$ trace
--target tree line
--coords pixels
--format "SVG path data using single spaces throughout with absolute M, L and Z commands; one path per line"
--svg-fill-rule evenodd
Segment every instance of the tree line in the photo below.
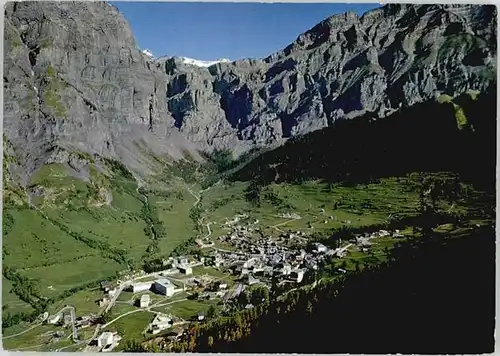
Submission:
M 90 248 L 100 250 L 103 257 L 115 260 L 117 263 L 122 264 L 129 266 L 131 265 L 131 261 L 129 259 L 125 250 L 113 247 L 105 241 L 100 241 L 89 238 L 78 232 L 76 232 L 70 229 L 65 225 L 59 221 L 48 216 L 47 215 L 47 219 L 61 230 L 76 240 L 81 242 L 85 244 Z

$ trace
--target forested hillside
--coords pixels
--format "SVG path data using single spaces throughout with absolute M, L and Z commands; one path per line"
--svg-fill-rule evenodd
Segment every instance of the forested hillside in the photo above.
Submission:
M 435 102 L 429 102 L 408 108 L 383 119 L 377 119 L 376 114 L 368 114 L 360 118 L 349 120 L 339 120 L 331 127 L 311 133 L 288 143 L 278 149 L 262 154 L 232 176 L 233 180 L 247 180 L 252 179 L 264 185 L 272 181 L 287 181 L 298 182 L 313 178 L 319 178 L 328 181 L 347 181 L 355 184 L 369 181 L 382 177 L 398 176 L 417 171 L 435 172 L 442 171 L 453 171 L 462 174 L 464 178 L 479 184 L 494 187 L 494 174 L 496 154 L 496 88 L 492 87 L 482 94 L 469 93 L 454 99 L 443 95 Z

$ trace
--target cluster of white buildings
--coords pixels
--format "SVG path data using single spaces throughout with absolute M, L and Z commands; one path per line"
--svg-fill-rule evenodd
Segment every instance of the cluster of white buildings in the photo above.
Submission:
M 305 249 L 308 240 L 302 232 L 290 233 L 284 233 L 277 238 L 265 237 L 259 232 L 260 237 L 253 235 L 254 229 L 244 226 L 234 226 L 229 234 L 219 237 L 219 239 L 233 246 L 237 251 L 232 252 L 224 250 L 218 250 L 212 255 L 209 263 L 216 267 L 225 267 L 230 269 L 233 274 L 237 275 L 244 284 L 251 285 L 256 283 L 269 281 L 270 277 L 278 277 L 282 283 L 288 281 L 301 283 L 307 270 L 317 270 L 320 264 L 332 256 L 343 257 L 348 253 L 347 247 L 332 249 L 320 243 L 315 243 L 309 253 Z M 370 246 L 370 240 L 377 237 L 383 237 L 392 235 L 387 231 L 382 230 L 373 233 L 357 236 L 355 244 L 364 248 Z M 291 240 L 296 247 L 290 248 L 286 246 Z M 393 236 L 403 236 L 397 231 Z M 300 218 L 289 214 L 291 218 Z

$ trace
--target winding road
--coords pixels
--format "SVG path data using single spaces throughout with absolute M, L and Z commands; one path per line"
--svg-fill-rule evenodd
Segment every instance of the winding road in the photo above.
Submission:
M 206 225 L 208 232 L 208 234 L 202 238 L 207 238 L 211 236 L 212 232 L 210 228 L 211 223 L 207 223 Z
M 102 326 L 101 328 L 104 329 L 116 321 L 123 317 L 134 313 L 148 311 L 152 313 L 158 314 L 161 313 L 150 309 L 153 308 L 165 306 L 179 302 L 188 300 L 186 299 L 188 298 L 184 298 L 182 299 L 181 299 L 165 303 L 159 302 L 150 306 L 147 308 L 136 309 L 128 312 L 126 312 L 118 316 L 112 320 Z
M 277 227 L 285 225 L 293 221 L 298 220 L 296 219 L 291 219 L 289 220 L 288 220 L 284 222 L 277 224 L 273 226 L 270 227 L 273 228 L 282 233 L 283 233 L 285 232 Z

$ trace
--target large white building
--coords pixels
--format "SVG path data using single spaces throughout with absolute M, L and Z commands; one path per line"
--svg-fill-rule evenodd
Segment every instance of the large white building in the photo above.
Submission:
M 135 283 L 131 285 L 130 290 L 135 293 L 138 292 L 146 291 L 151 289 L 152 283 L 150 282 L 142 282 L 138 283 Z
M 157 292 L 166 296 L 171 296 L 174 294 L 175 286 L 167 279 L 159 279 L 155 281 L 153 286 L 154 288 Z

